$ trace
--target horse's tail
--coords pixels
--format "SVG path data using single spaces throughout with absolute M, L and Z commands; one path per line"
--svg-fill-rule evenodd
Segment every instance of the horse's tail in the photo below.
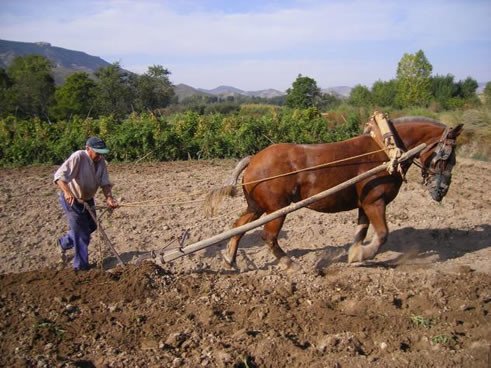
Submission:
M 221 203 L 226 196 L 232 197 L 236 195 L 237 191 L 237 184 L 240 173 L 247 167 L 252 157 L 253 156 L 247 156 L 241 159 L 234 169 L 230 177 L 226 180 L 222 186 L 214 189 L 206 196 L 204 201 L 203 208 L 205 212 L 208 216 L 213 216 Z

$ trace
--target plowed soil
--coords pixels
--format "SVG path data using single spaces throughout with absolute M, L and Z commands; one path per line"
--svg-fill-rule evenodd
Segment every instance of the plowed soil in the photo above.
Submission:
M 123 206 L 112 213 L 99 210 L 102 226 L 127 265 L 121 267 L 99 234 L 94 234 L 90 250 L 92 270 L 76 273 L 69 266 L 61 267 L 54 239 L 67 230 L 51 177 L 57 167 L 33 167 L 0 170 L 0 366 L 9 367 L 490 367 L 491 358 L 491 163 L 459 159 L 449 193 L 441 203 L 434 202 L 420 182 L 419 168 L 412 168 L 397 198 L 388 208 L 389 240 L 374 260 L 355 266 L 346 264 L 346 254 L 356 227 L 356 211 L 334 214 L 322 214 L 304 209 L 288 215 L 279 242 L 297 266 L 284 272 L 262 242 L 259 229 L 253 230 L 242 239 L 238 260 L 239 271 L 223 267 L 220 253 L 225 247 L 225 242 L 168 263 L 158 263 L 148 260 L 136 262 L 152 250 L 173 249 L 179 245 L 179 237 L 188 229 L 190 237 L 183 242 L 184 246 L 227 230 L 246 204 L 241 196 L 226 200 L 218 216 L 210 219 L 203 214 L 200 201 L 205 193 L 223 182 L 235 165 L 234 161 L 197 161 L 162 163 L 110 164 L 110 174 L 115 184 L 114 191 Z

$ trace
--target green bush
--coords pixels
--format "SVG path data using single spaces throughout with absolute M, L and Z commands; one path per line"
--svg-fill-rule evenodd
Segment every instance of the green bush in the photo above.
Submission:
M 0 166 L 12 165 L 16 166 L 38 163 L 60 164 L 75 150 L 84 148 L 85 142 L 89 136 L 98 135 L 106 141 L 111 150 L 107 159 L 116 161 L 193 159 L 230 158 L 253 154 L 273 143 L 287 142 L 302 143 L 318 143 L 346 139 L 358 134 L 361 120 L 356 113 L 351 112 L 344 117 L 344 123 L 333 123 L 322 116 L 316 108 L 294 109 L 251 105 L 231 114 L 216 113 L 204 115 L 189 111 L 170 115 L 156 116 L 150 113 L 132 114 L 121 121 L 112 116 L 105 116 L 97 119 L 74 117 L 70 120 L 53 123 L 44 122 L 39 119 L 22 120 L 11 116 L 0 119 Z
M 9 116 L 0 120 L 0 166 L 25 165 L 39 163 L 60 164 L 75 150 L 84 148 L 85 141 L 89 136 L 98 135 L 105 139 L 111 150 L 107 159 L 116 161 L 157 160 L 232 158 L 253 154 L 273 143 L 289 142 L 296 143 L 318 143 L 344 140 L 360 134 L 363 123 L 367 121 L 373 111 L 365 107 L 357 108 L 343 104 L 334 111 L 322 114 L 315 108 L 299 109 L 253 104 L 241 106 L 240 111 L 230 114 L 218 113 L 203 115 L 190 111 L 168 115 L 156 115 L 150 113 L 132 114 L 122 121 L 108 115 L 97 119 L 74 117 L 67 121 L 48 123 L 36 118 L 25 120 Z M 474 109 L 447 111 L 439 113 L 422 108 L 410 108 L 403 110 L 386 111 L 392 119 L 400 116 L 417 115 L 438 119 L 451 126 L 464 122 L 464 132 L 459 139 L 459 153 L 470 157 L 485 159 L 491 155 L 489 151 L 491 136 L 491 111 L 484 107 Z

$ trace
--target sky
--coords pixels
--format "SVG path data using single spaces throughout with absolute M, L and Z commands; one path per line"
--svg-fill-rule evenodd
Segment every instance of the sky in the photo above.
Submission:
M 140 74 L 146 72 L 149 66 L 161 65 L 171 72 L 170 79 L 173 84 L 183 83 L 196 88 L 212 89 L 223 84 L 250 91 L 272 88 L 283 91 L 290 87 L 299 74 L 313 78 L 320 88 L 362 85 L 369 87 L 377 80 L 387 81 L 396 77 L 398 63 L 406 53 L 413 54 L 422 49 L 433 68 L 433 75 L 453 75 L 456 81 L 471 77 L 481 83 L 491 81 L 491 0 L 407 0 L 399 1 L 377 0 L 165 0 L 73 0 L 0 0 L 0 39 L 27 42 L 49 42 L 54 46 L 85 52 L 111 62 L 119 62 L 123 68 Z

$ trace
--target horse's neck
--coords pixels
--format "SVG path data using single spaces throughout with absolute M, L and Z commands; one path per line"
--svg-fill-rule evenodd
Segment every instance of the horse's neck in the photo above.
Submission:
M 402 140 L 404 145 L 407 150 L 411 149 L 417 146 L 422 143 L 429 145 L 439 140 L 445 128 L 436 125 L 430 124 L 404 124 L 396 127 L 396 129 L 399 134 L 400 139 Z

